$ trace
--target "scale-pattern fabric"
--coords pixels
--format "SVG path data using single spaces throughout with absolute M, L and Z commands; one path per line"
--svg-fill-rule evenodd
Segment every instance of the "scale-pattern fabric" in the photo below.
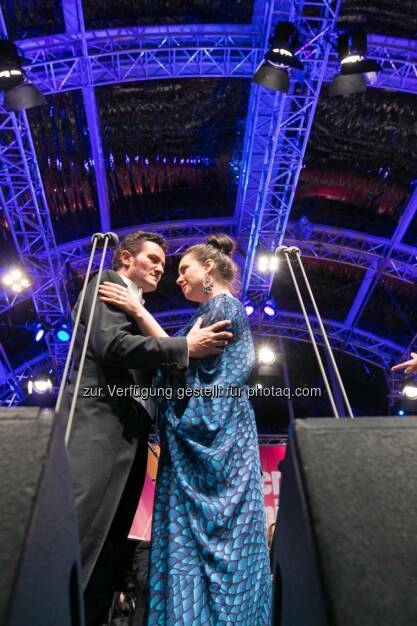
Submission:
M 161 451 L 155 497 L 149 579 L 148 626 L 214 626 L 228 624 L 235 626 L 267 626 L 270 622 L 271 588 L 269 558 L 267 547 L 262 482 L 255 417 L 248 400 L 246 383 L 255 361 L 255 354 L 246 311 L 237 299 L 222 293 L 201 306 L 180 334 L 185 335 L 198 317 L 203 317 L 203 327 L 225 318 L 232 322 L 233 342 L 217 357 L 190 361 L 190 366 L 181 379 L 164 378 L 160 373 L 158 384 L 195 390 L 195 397 L 180 399 L 181 391 L 172 399 L 163 401 L 160 425 Z M 202 389 L 211 390 L 204 397 Z

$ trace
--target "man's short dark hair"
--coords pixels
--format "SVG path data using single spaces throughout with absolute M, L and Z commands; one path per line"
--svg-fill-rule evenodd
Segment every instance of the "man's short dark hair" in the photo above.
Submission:
M 122 258 L 122 251 L 126 250 L 135 256 L 142 251 L 144 241 L 150 241 L 155 243 L 160 246 L 165 254 L 169 248 L 166 240 L 156 233 L 143 231 L 137 231 L 127 235 L 118 245 L 114 253 L 112 261 L 112 268 L 117 271 L 123 267 Z

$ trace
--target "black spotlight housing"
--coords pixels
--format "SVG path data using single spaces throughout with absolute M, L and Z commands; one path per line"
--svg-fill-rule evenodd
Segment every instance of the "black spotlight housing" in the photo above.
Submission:
M 304 66 L 295 56 L 295 52 L 299 44 L 299 34 L 297 29 L 291 22 L 281 22 L 277 24 L 270 42 L 272 48 L 266 53 L 265 58 L 268 62 L 275 66 L 286 68 L 295 68 L 303 71 Z
M 29 81 L 26 78 L 25 81 L 13 88 L 6 91 L 4 98 L 4 108 L 8 111 L 17 111 L 29 109 L 41 105 L 46 104 L 46 100 L 43 94 Z
M 275 91 L 279 91 L 284 93 L 288 92 L 290 84 L 288 73 L 286 70 L 277 68 L 272 66 L 267 63 L 263 63 L 256 72 L 252 80 L 256 83 L 269 88 Z
M 15 44 L 9 40 L 0 40 L 0 90 L 7 90 L 17 86 L 24 80 L 24 73 L 22 69 L 22 63 L 24 60 L 19 54 L 19 52 Z
M 349 95 L 366 91 L 366 85 L 363 75 L 376 73 L 381 69 L 380 65 L 375 61 L 366 58 L 367 54 L 367 34 L 362 30 L 354 30 L 339 35 L 338 40 L 338 50 L 340 66 L 340 74 L 335 76 L 329 90 L 329 95 L 333 96 L 342 95 Z
M 366 92 L 367 87 L 364 78 L 360 75 L 344 75 L 340 74 L 335 76 L 329 88 L 328 93 L 331 96 L 338 96 L 356 94 Z
M 303 70 L 305 66 L 294 56 L 299 43 L 299 34 L 297 29 L 291 22 L 279 22 L 275 28 L 274 33 L 270 41 L 270 48 L 265 55 L 263 63 L 258 67 L 253 78 L 253 82 L 277 91 L 288 93 L 290 83 L 289 79 L 288 70 L 293 69 Z

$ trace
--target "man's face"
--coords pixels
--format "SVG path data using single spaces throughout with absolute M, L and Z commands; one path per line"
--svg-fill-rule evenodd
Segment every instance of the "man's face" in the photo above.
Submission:
M 126 251 L 122 251 L 122 260 L 124 261 L 125 275 L 146 293 L 152 292 L 156 289 L 165 269 L 165 253 L 159 245 L 151 241 L 144 241 L 142 244 L 142 250 L 134 256 Z

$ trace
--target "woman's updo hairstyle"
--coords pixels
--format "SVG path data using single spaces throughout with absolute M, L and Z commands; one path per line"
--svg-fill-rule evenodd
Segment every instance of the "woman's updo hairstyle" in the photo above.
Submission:
M 209 260 L 213 260 L 215 266 L 214 270 L 220 280 L 227 284 L 235 292 L 237 287 L 238 266 L 231 257 L 236 248 L 235 242 L 227 235 L 223 233 L 216 233 L 208 237 L 205 242 L 191 246 L 184 252 L 183 256 L 190 254 L 200 263 L 203 264 Z

